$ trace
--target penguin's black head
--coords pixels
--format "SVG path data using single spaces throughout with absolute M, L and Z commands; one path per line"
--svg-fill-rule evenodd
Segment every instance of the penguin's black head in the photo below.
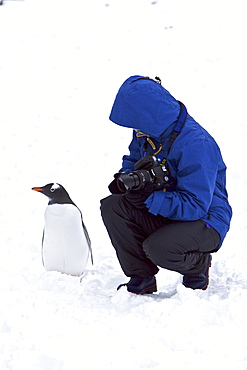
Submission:
M 33 187 L 32 190 L 40 192 L 45 195 L 49 198 L 49 203 L 47 204 L 74 204 L 69 195 L 62 185 L 55 183 L 51 183 L 41 187 Z

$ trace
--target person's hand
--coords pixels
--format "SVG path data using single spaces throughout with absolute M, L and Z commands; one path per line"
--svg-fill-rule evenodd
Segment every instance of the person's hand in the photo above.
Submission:
M 153 192 L 154 191 L 154 187 L 153 183 L 149 182 L 148 182 L 144 188 L 145 189 L 137 190 L 138 191 L 132 190 L 129 191 L 125 194 L 124 195 L 125 199 L 136 208 L 139 209 L 144 209 L 146 208 L 145 201 Z

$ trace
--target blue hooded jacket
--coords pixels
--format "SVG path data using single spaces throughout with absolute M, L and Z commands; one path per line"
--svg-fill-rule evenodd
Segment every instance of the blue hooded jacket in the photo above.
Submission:
M 221 238 L 220 247 L 226 234 L 229 229 L 232 212 L 228 199 L 226 188 L 226 167 L 223 161 L 220 150 L 217 144 L 207 131 L 203 128 L 188 114 L 184 125 L 169 151 L 170 138 L 180 113 L 180 104 L 170 93 L 154 80 L 141 76 L 132 76 L 125 81 L 118 91 L 110 116 L 110 120 L 121 126 L 137 129 L 146 134 L 142 136 L 134 131 L 132 140 L 129 147 L 130 154 L 123 157 L 123 163 L 120 172 L 132 172 L 137 161 L 150 152 L 155 155 L 161 160 L 167 158 L 166 164 L 175 183 L 174 188 L 166 191 L 158 190 L 153 192 L 146 200 L 146 204 L 150 212 L 155 215 L 159 214 L 173 220 L 187 221 L 202 220 L 208 226 L 212 226 L 219 234 Z M 147 136 L 150 140 L 146 148 Z

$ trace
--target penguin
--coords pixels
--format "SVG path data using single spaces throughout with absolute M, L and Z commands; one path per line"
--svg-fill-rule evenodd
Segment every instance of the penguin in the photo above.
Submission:
M 51 183 L 41 187 L 33 187 L 32 190 L 40 192 L 49 198 L 48 206 L 45 211 L 45 223 L 42 241 L 42 261 L 44 266 L 47 271 L 56 271 L 74 276 L 81 276 L 83 273 L 87 264 L 89 256 L 91 255 L 91 261 L 93 262 L 91 243 L 89 235 L 83 220 L 82 214 L 80 210 L 71 199 L 68 193 L 62 185 L 55 183 Z

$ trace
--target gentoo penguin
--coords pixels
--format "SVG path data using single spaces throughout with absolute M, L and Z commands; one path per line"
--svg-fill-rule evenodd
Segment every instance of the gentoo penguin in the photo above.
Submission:
M 80 276 L 84 271 L 90 254 L 93 263 L 92 255 L 91 242 L 87 230 L 83 221 L 82 213 L 81 212 L 71 199 L 69 195 L 62 185 L 55 183 L 51 183 L 41 187 L 34 187 L 31 189 L 40 192 L 49 198 L 49 202 L 45 212 L 45 224 L 42 242 L 42 253 L 43 265 L 47 271 L 56 271 L 75 276 Z

